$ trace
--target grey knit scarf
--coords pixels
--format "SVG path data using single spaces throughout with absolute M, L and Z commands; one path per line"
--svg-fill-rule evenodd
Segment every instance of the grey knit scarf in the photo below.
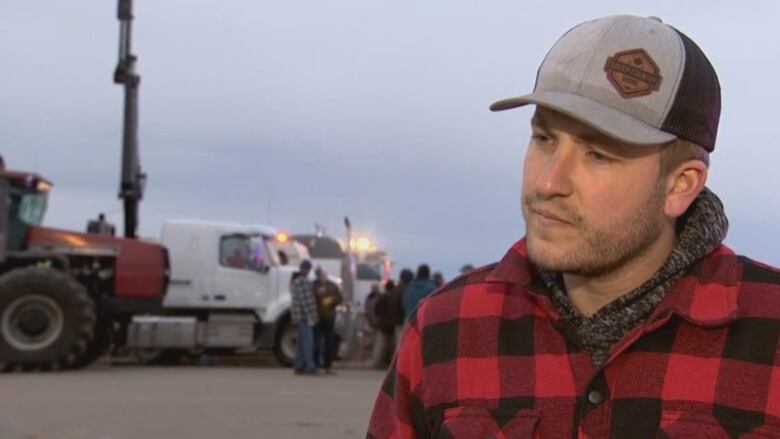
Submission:
M 609 351 L 623 336 L 646 319 L 662 299 L 671 286 L 683 275 L 688 267 L 697 260 L 703 258 L 725 238 L 728 227 L 728 222 L 722 203 L 714 193 L 705 187 L 684 216 L 679 219 L 677 227 L 678 243 L 660 270 L 650 279 L 640 286 L 608 304 L 589 317 L 582 314 L 574 307 L 566 293 L 560 273 L 540 270 L 540 276 L 552 293 L 553 302 L 564 320 L 575 329 L 583 345 L 591 354 L 595 364 L 600 367 L 607 358 Z

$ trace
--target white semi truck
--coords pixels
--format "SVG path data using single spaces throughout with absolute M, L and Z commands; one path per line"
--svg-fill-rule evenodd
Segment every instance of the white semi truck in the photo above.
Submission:
M 351 306 L 362 307 L 374 287 L 381 289 L 385 282 L 390 278 L 392 269 L 392 262 L 386 252 L 382 250 L 375 250 L 367 251 L 355 249 L 353 253 L 355 258 L 355 268 L 353 290 Z M 297 234 L 292 236 L 292 239 L 303 245 L 311 256 L 313 263 L 323 268 L 329 274 L 337 275 L 343 278 L 349 274 L 349 267 L 348 256 L 345 250 L 346 245 L 335 238 L 325 235 Z
M 271 348 L 280 364 L 289 365 L 294 357 L 295 347 L 295 332 L 290 320 L 290 281 L 301 260 L 309 257 L 306 247 L 292 240 L 288 240 L 271 226 L 188 220 L 165 221 L 161 238 L 170 255 L 171 273 L 168 292 L 164 300 L 165 315 L 134 316 L 128 331 L 128 345 L 145 361 L 173 361 L 182 355 L 207 353 L 224 354 L 248 353 Z

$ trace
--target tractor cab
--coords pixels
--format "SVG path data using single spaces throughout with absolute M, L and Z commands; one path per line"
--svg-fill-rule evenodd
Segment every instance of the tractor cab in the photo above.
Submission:
M 36 173 L 6 170 L 0 157 L 0 240 L 1 244 L 0 252 L 20 250 L 24 243 L 24 239 L 29 227 L 41 225 L 47 208 L 48 198 L 52 183 Z

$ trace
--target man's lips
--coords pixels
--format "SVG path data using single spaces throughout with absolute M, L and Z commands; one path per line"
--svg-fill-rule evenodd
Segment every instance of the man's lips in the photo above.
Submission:
M 573 225 L 571 222 L 556 214 L 547 210 L 535 208 L 530 209 L 536 214 L 546 220 L 560 223 L 569 225 Z

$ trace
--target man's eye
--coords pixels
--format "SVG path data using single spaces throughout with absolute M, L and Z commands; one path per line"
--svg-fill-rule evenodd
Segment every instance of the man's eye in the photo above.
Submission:
M 542 134 L 533 134 L 531 138 L 535 143 L 546 144 L 551 142 L 551 138 L 549 136 Z
M 614 161 L 613 159 L 597 151 L 593 150 L 589 150 L 587 153 L 588 157 L 597 162 L 605 163 L 609 163 Z

